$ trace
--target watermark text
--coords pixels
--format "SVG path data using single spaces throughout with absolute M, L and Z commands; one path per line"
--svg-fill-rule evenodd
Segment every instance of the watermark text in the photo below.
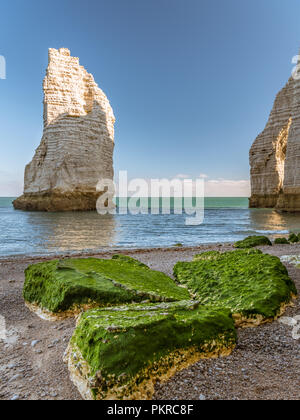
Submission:
M 146 214 L 158 215 L 159 214 L 185 214 L 185 224 L 188 226 L 199 225 L 203 223 L 204 219 L 204 178 L 194 179 L 147 179 L 136 178 L 129 181 L 127 171 L 119 171 L 118 185 L 110 179 L 101 179 L 97 186 L 97 191 L 102 193 L 97 202 L 97 210 L 100 215 L 111 214 L 131 215 Z

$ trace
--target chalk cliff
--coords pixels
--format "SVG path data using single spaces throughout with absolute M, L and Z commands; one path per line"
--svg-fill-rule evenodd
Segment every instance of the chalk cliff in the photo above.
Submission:
M 49 49 L 49 63 L 43 85 L 44 95 L 44 129 L 42 139 L 33 159 L 25 168 L 24 194 L 14 202 L 15 209 L 46 211 L 59 211 L 94 210 L 100 193 L 96 192 L 96 185 L 101 178 L 113 179 L 114 121 L 114 114 L 107 97 L 95 82 L 93 76 L 86 71 L 80 64 L 78 58 L 71 57 L 69 49 Z
M 277 96 L 267 124 L 264 130 L 257 138 L 251 148 L 250 152 L 251 180 L 252 194 L 250 200 L 250 207 L 265 207 L 276 208 L 285 211 L 300 211 L 300 80 L 291 77 L 285 87 L 281 90 Z

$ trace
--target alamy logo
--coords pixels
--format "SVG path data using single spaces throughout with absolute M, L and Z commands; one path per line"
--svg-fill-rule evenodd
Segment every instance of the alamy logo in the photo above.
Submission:
M 300 315 L 298 315 L 293 318 L 289 317 L 283 317 L 278 321 L 281 323 L 288 326 L 293 327 L 292 331 L 292 335 L 293 339 L 298 340 L 300 339 Z
M 187 179 L 175 178 L 171 180 L 167 179 L 133 179 L 129 181 L 127 171 L 120 171 L 117 185 L 110 179 L 101 179 L 97 186 L 97 191 L 104 193 L 99 198 L 97 202 L 97 210 L 100 215 L 113 214 L 117 214 L 116 203 L 118 197 L 118 214 L 124 215 L 130 213 L 131 215 L 148 214 L 156 215 L 161 213 L 164 214 L 186 214 L 185 224 L 189 226 L 193 226 L 202 224 L 204 220 L 204 179 L 200 178 L 195 180 Z M 174 202 L 173 209 L 171 205 L 172 197 Z
M 6 61 L 4 56 L 0 55 L 0 79 L 6 79 Z
M 3 341 L 7 340 L 7 336 L 6 325 L 5 319 L 4 317 L 0 315 L 0 340 L 5 340 Z

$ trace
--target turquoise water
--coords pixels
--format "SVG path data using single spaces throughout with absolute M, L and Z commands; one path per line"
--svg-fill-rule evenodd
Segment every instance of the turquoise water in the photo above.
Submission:
M 208 197 L 204 199 L 204 205 L 206 209 L 213 208 L 248 208 L 248 198 L 244 197 Z M 168 198 L 167 201 L 170 201 L 170 208 L 179 207 L 183 207 L 184 203 L 184 200 L 180 198 Z M 148 208 L 150 208 L 154 199 L 148 198 Z M 119 199 L 117 197 L 114 202 L 119 206 Z M 196 205 L 196 200 L 195 197 L 192 201 L 194 206 Z M 162 199 L 159 199 L 159 206 L 162 206 Z
M 205 198 L 205 222 L 198 226 L 185 226 L 185 220 L 186 216 L 174 214 L 166 215 L 161 214 L 157 215 L 146 214 L 132 215 L 110 215 L 100 216 L 96 212 L 60 213 L 48 213 L 15 211 L 12 206 L 12 198 L 0 198 L 0 258 L 16 255 L 44 255 L 85 251 L 96 251 L 111 248 L 135 248 L 171 246 L 177 243 L 189 246 L 207 243 L 232 242 L 253 234 L 267 234 L 273 236 L 285 234 L 292 230 L 300 233 L 300 215 L 280 214 L 272 210 L 258 209 L 248 209 L 248 198 Z

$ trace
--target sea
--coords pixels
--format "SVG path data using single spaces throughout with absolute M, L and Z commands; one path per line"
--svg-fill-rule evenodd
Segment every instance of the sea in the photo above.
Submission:
M 186 214 L 177 214 L 171 209 L 171 214 L 150 214 L 130 214 L 100 215 L 96 212 L 70 212 L 62 213 L 28 212 L 14 210 L 12 203 L 13 198 L 0 198 L 0 259 L 15 256 L 43 256 L 65 254 L 88 253 L 112 249 L 125 249 L 169 247 L 179 244 L 186 246 L 197 246 L 203 244 L 209 244 L 233 242 L 255 234 L 276 237 L 288 234 L 291 231 L 300 233 L 300 216 L 296 214 L 282 214 L 270 209 L 248 209 L 248 198 L 205 198 L 203 224 L 189 226 L 185 224 Z

